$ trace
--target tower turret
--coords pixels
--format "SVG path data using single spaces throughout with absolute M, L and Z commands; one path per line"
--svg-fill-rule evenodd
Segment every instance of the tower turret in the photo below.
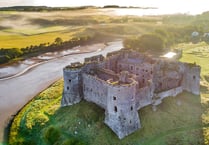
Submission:
M 121 74 L 121 78 L 120 79 L 121 81 L 114 82 L 110 80 L 107 81 L 108 85 L 107 104 L 107 108 L 105 114 L 105 122 L 117 135 L 120 139 L 130 134 L 140 128 L 141 126 L 137 110 L 135 103 L 135 99 L 136 89 L 137 82 L 131 78 L 127 79 L 128 74 L 126 72 Z
M 200 66 L 199 66 L 194 63 L 195 64 L 184 64 L 185 69 L 184 70 L 184 74 L 182 83 L 183 89 L 196 95 L 199 95 L 200 93 L 200 70 L 201 70 Z
M 64 82 L 63 95 L 61 103 L 61 106 L 66 106 L 75 104 L 81 101 L 82 97 L 83 97 L 82 92 L 82 78 L 81 74 L 82 70 L 82 64 L 80 63 L 74 63 L 69 66 L 65 67 L 63 70 Z

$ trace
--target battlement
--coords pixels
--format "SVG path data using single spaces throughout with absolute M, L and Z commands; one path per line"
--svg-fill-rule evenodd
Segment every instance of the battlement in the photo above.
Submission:
M 85 65 L 79 62 L 74 62 L 76 63 L 70 63 L 72 64 L 67 66 L 63 69 L 66 70 L 73 70 L 82 68 L 82 67 Z
M 143 107 L 150 105 L 154 106 L 160 104 L 164 98 L 171 96 L 175 96 L 185 90 L 194 94 L 199 95 L 200 91 L 200 73 L 201 67 L 195 64 L 178 62 L 174 60 L 170 60 L 153 58 L 135 51 L 127 49 L 121 49 L 123 50 L 112 52 L 107 54 L 106 58 L 101 55 L 85 58 L 84 63 L 76 62 L 68 66 L 63 69 L 64 79 L 64 84 L 63 95 L 61 105 L 63 106 L 72 105 L 78 103 L 83 99 L 96 104 L 105 110 L 105 124 L 109 126 L 117 135 L 121 139 L 137 130 L 141 127 L 139 116 L 137 111 Z

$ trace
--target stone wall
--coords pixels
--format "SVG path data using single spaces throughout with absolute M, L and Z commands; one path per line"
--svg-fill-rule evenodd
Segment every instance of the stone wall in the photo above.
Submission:
M 151 81 L 149 84 L 149 85 L 146 86 L 142 88 L 137 89 L 136 94 L 136 107 L 138 111 L 139 109 L 144 107 L 145 106 L 152 104 L 152 100 L 154 91 L 154 85 Z
M 181 93 L 183 92 L 183 90 L 182 86 L 175 88 L 159 93 L 153 95 L 155 96 L 153 100 L 153 105 L 159 105 L 162 101 L 163 99 L 167 97 L 176 96 Z
M 105 109 L 106 109 L 107 101 L 107 89 L 106 82 L 100 79 L 95 76 L 89 75 L 84 73 L 82 76 L 83 78 L 83 91 L 84 99 L 90 102 L 92 102 Z

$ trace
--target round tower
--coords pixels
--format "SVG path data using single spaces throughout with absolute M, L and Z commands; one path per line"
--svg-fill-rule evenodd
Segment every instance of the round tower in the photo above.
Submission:
M 108 85 L 107 106 L 107 108 L 105 114 L 105 122 L 117 135 L 120 139 L 126 136 L 135 131 L 141 127 L 139 118 L 135 102 L 136 87 L 137 83 L 135 80 L 131 79 L 126 79 L 122 73 L 122 78 L 119 80 L 126 80 L 126 82 L 122 82 L 118 81 L 119 82 L 113 82 L 110 80 L 107 81 Z
M 82 65 L 75 65 L 71 64 L 71 65 L 64 68 L 63 70 L 64 82 L 63 95 L 61 103 L 61 106 L 66 106 L 75 104 L 81 101 L 82 97 L 82 76 L 81 78 Z

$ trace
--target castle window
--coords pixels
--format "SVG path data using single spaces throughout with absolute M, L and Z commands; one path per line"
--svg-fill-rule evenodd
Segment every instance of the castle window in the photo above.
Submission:
M 71 82 L 71 79 L 69 79 L 69 82 Z
M 117 108 L 118 107 L 114 106 L 114 111 L 117 112 Z
M 131 66 L 131 70 L 133 70 L 133 66 Z
M 145 80 L 143 78 L 142 82 L 145 83 Z
M 67 86 L 67 90 L 69 90 L 69 86 Z
M 116 96 L 113 96 L 113 100 L 116 100 Z
M 130 121 L 130 125 L 132 123 L 131 119 Z
M 127 118 L 124 118 L 124 122 L 126 119 Z
M 131 110 L 132 112 L 133 108 L 131 105 Z
M 194 81 L 196 78 L 196 76 L 193 76 Z

